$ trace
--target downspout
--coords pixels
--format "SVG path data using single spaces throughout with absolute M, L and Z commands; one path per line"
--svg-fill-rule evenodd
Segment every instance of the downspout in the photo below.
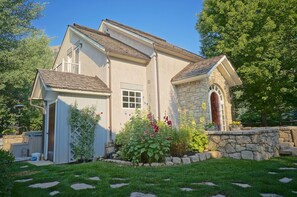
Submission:
M 156 74 L 157 90 L 157 106 L 158 110 L 157 108 L 158 121 L 160 121 L 161 117 L 160 116 L 160 89 L 159 85 L 160 87 L 159 80 L 159 69 L 158 60 L 158 56 L 157 52 L 155 48 L 155 43 L 153 43 L 153 49 L 155 54 L 155 58 L 156 62 L 155 61 L 156 69 Z
M 42 110 L 43 117 L 42 126 L 43 130 L 42 143 L 42 152 L 44 155 L 44 140 L 46 131 L 45 130 L 45 122 L 46 112 L 45 108 L 37 105 L 34 105 L 32 102 L 32 98 L 27 99 L 30 101 L 30 106 L 35 107 Z
M 109 142 L 112 142 L 112 93 L 109 97 Z M 112 76 L 111 71 L 111 62 L 108 52 L 106 52 L 106 56 L 108 60 L 109 66 L 109 87 L 111 91 L 112 86 L 111 83 L 112 85 L 111 81 L 112 83 L 111 76 Z

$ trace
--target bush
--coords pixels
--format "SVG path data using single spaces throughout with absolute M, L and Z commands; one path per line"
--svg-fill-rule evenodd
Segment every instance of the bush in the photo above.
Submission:
M 10 153 L 4 150 L 0 149 L 0 196 L 9 196 L 11 195 L 11 191 L 13 186 L 13 182 L 11 174 L 12 173 L 12 169 L 14 158 L 14 156 Z
M 146 115 L 137 110 L 136 113 L 125 125 L 123 129 L 117 136 L 116 144 L 120 147 L 120 156 L 124 159 L 131 161 L 134 163 L 141 163 L 139 162 L 147 163 L 158 162 L 163 161 L 165 157 L 168 153 L 170 148 L 170 142 L 168 138 L 160 132 L 155 120 L 151 114 Z

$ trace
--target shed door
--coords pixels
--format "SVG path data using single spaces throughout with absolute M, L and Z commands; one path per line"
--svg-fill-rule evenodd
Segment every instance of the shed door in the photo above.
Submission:
M 221 126 L 220 113 L 219 98 L 216 92 L 212 92 L 210 97 L 211 105 L 211 110 L 212 122 L 216 124 L 219 128 L 217 129 L 221 130 Z
M 53 161 L 54 145 L 54 141 L 55 125 L 55 108 L 56 104 L 54 103 L 49 105 L 49 119 L 48 136 L 48 160 Z

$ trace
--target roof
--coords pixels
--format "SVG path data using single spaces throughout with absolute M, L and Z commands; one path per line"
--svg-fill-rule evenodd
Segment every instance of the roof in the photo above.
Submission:
M 191 63 L 189 64 L 176 75 L 172 78 L 172 81 L 177 81 L 188 78 L 201 75 L 207 74 L 217 63 L 217 62 L 221 60 L 224 55 L 219 55 L 221 56 L 218 56 L 200 61 L 195 63 Z
M 109 19 L 105 19 L 106 22 L 124 29 L 140 36 L 148 39 L 152 41 L 158 46 L 175 52 L 180 53 L 191 58 L 198 60 L 196 61 L 204 59 L 200 56 L 196 54 L 179 47 L 176 46 L 167 42 L 167 41 L 163 39 L 153 35 L 146 32 L 141 31 L 131 27 L 125 25 Z
M 103 81 L 96 76 L 95 77 L 65 72 L 54 71 L 52 70 L 38 69 L 38 73 L 39 73 L 45 85 L 46 86 L 50 88 L 54 88 L 72 90 L 87 91 L 94 92 L 111 93 L 110 89 L 107 86 Z
M 107 52 L 110 52 L 126 56 L 128 56 L 145 60 L 150 60 L 150 57 L 139 51 L 109 36 L 110 35 L 87 27 L 76 24 L 72 25 L 74 26 L 69 25 L 72 27 L 88 37 L 99 44 L 104 47 Z

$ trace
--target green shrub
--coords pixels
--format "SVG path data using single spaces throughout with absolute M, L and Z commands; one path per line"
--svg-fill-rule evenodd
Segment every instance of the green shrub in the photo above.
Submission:
M 95 111 L 95 107 L 86 107 L 80 110 L 77 108 L 77 104 L 75 102 L 74 106 L 70 106 L 70 114 L 69 123 L 71 127 L 71 143 L 70 143 L 72 150 L 74 154 L 74 158 L 79 160 L 82 161 L 87 161 L 93 158 L 94 152 L 94 148 L 95 130 L 99 120 L 100 120 L 100 116 L 96 115 Z
M 4 150 L 0 149 L 0 196 L 9 196 L 11 195 L 11 191 L 13 186 L 13 182 L 11 174 L 12 173 L 12 169 L 14 158 L 14 156 L 10 153 Z
M 168 154 L 170 147 L 170 143 L 169 139 L 159 131 L 159 127 L 157 126 L 156 121 L 151 114 L 146 115 L 137 110 L 136 113 L 125 125 L 123 129 L 117 136 L 116 144 L 120 147 L 120 156 L 124 159 L 131 161 L 134 163 L 141 163 L 139 162 L 147 163 L 158 162 L 164 160 L 164 157 Z

